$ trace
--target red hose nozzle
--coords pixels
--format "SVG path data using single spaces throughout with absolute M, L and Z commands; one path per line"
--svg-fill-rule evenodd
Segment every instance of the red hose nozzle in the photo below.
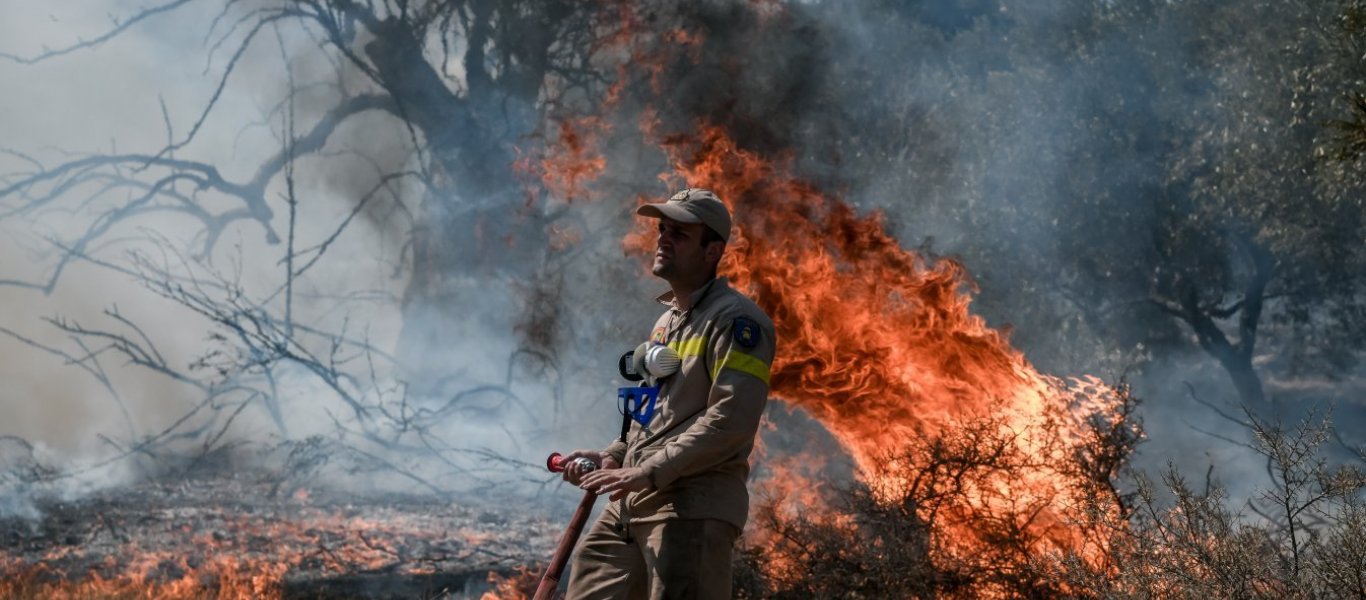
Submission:
M 558 452 L 553 452 L 547 459 L 546 464 L 548 471 L 556 473 L 563 472 L 567 465 L 562 455 Z M 582 464 L 588 472 L 598 468 L 597 463 L 590 459 L 584 457 L 580 457 L 572 461 Z
M 548 470 L 555 473 L 563 472 L 565 467 L 563 463 L 563 456 L 557 452 L 553 452 L 547 459 L 546 465 Z

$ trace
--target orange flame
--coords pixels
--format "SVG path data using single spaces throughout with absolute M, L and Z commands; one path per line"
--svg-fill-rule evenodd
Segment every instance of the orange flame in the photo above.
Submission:
M 597 150 L 601 137 L 609 133 L 610 127 L 598 116 L 584 116 L 559 120 L 553 124 L 557 134 L 550 145 L 557 149 L 553 152 L 549 152 L 537 159 L 527 155 L 521 155 L 514 165 L 515 171 L 533 178 L 556 199 L 566 202 L 589 197 L 587 184 L 598 178 L 606 168 L 606 161 Z
M 492 586 L 491 590 L 482 594 L 480 600 L 529 600 L 533 595 L 540 580 L 541 574 L 538 569 L 520 567 L 514 575 L 504 576 L 491 572 L 488 576 L 488 583 Z
M 926 464 L 916 464 L 925 439 L 973 422 L 993 422 L 1015 462 L 1011 469 L 983 475 L 970 482 L 962 503 L 940 514 L 942 547 L 957 555 L 991 548 L 976 520 L 1008 518 L 1027 535 L 1030 553 L 1069 551 L 1099 558 L 1105 538 L 1077 529 L 1074 517 L 1094 494 L 1096 483 L 1067 470 L 1078 444 L 1085 439 L 1089 418 L 1115 419 L 1118 400 L 1114 391 L 1095 379 L 1065 381 L 1039 373 L 999 333 L 969 311 L 972 283 L 961 263 L 946 259 L 930 262 L 905 249 L 887 232 L 880 212 L 861 216 L 851 207 L 790 176 L 786 159 L 769 160 L 737 147 L 721 127 L 701 125 L 696 139 L 668 139 L 664 144 L 678 179 L 675 186 L 710 187 L 729 203 L 738 225 L 721 269 L 739 289 L 748 290 L 773 318 L 780 342 L 772 379 L 772 395 L 804 409 L 823 424 L 853 456 L 863 478 L 875 489 L 897 489 Z M 628 250 L 645 256 L 653 249 L 654 235 L 644 223 L 623 242 Z M 1119 506 L 1101 507 L 1112 515 Z M 774 481 L 804 481 L 785 476 Z
M 702 121 L 686 133 L 665 132 L 658 112 L 647 101 L 636 116 L 643 138 L 662 147 L 672 167 L 659 177 L 673 187 L 709 187 L 729 203 L 737 226 L 721 269 L 737 287 L 750 293 L 774 318 L 780 350 L 773 366 L 772 393 L 817 418 L 849 453 L 870 489 L 889 495 L 921 481 L 937 439 L 969 434 L 965 444 L 992 445 L 1003 468 L 984 470 L 962 480 L 960 495 L 937 510 L 932 526 L 939 558 L 949 562 L 988 552 L 1017 563 L 1048 553 L 1071 552 L 1099 564 L 1109 542 L 1100 521 L 1115 522 L 1121 508 L 1103 477 L 1076 466 L 1094 427 L 1114 426 L 1123 417 L 1121 396 L 1093 377 L 1066 381 L 1037 372 L 1004 336 L 969 311 L 974 285 L 961 263 L 950 259 L 929 261 L 907 250 L 887 232 L 881 213 L 864 214 L 793 175 L 790 158 L 763 156 L 740 147 L 725 126 Z M 620 34 L 611 38 L 614 56 L 624 57 L 602 114 L 614 111 L 628 81 L 641 93 L 667 100 L 670 69 L 698 62 L 705 32 L 648 26 L 622 1 Z M 819 495 L 802 491 L 813 478 L 782 462 L 768 468 L 786 473 L 768 483 L 792 503 L 820 503 Z M 655 243 L 651 223 L 643 222 L 623 242 L 627 251 L 647 258 Z M 759 1 L 753 8 L 763 24 L 778 9 Z M 1011 549 L 997 539 L 1001 527 L 1018 534 Z
M 384 572 L 415 576 L 435 573 L 436 564 L 413 560 L 408 549 L 438 544 L 456 548 L 473 557 L 495 537 L 493 532 L 459 527 L 447 527 L 434 516 L 406 514 L 376 507 L 373 518 L 354 516 L 349 509 L 322 509 L 304 506 L 283 506 L 286 514 L 246 516 L 233 514 L 230 507 L 213 508 L 195 517 L 194 528 L 189 523 L 158 533 L 156 549 L 137 542 L 126 542 L 112 548 L 77 545 L 57 545 L 36 562 L 0 550 L 0 598 L 126 598 L 252 600 L 284 597 L 286 575 L 292 572 L 313 572 L 321 575 Z M 498 589 L 511 589 L 526 577 L 515 577 Z

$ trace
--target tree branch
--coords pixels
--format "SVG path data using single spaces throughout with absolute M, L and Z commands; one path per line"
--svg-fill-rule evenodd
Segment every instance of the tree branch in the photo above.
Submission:
M 116 22 L 115 27 L 97 37 L 90 40 L 80 40 L 75 44 L 54 50 L 46 50 L 36 55 L 29 57 L 24 57 L 9 53 L 0 52 L 0 58 L 23 64 L 34 64 L 52 58 L 78 51 L 93 48 L 111 40 L 138 23 L 162 13 L 168 12 L 188 3 L 193 0 L 175 0 L 168 3 L 148 9 L 143 9 L 127 20 L 121 23 Z

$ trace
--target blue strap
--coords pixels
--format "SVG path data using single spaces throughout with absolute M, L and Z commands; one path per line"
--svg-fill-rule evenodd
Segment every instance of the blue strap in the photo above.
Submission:
M 634 386 L 618 388 L 618 401 L 619 411 L 644 426 L 648 426 L 655 412 L 657 398 L 660 390 L 659 386 Z

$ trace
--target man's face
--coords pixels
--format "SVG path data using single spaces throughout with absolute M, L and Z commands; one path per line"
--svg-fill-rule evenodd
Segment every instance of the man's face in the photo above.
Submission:
M 719 256 L 718 243 L 703 244 L 704 224 L 683 223 L 665 217 L 659 219 L 657 248 L 652 267 L 652 274 L 669 281 L 700 279 L 710 272 L 713 253 Z

